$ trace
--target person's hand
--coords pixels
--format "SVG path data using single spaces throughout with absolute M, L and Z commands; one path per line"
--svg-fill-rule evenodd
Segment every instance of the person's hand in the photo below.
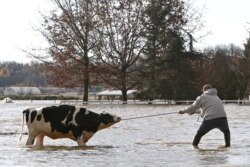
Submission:
M 184 110 L 180 110 L 179 109 L 178 114 L 184 114 L 186 112 Z

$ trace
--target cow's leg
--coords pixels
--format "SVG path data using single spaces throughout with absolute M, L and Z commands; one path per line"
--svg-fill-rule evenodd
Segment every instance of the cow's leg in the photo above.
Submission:
M 85 144 L 83 141 L 84 134 L 83 133 L 77 138 L 77 142 L 78 146 L 84 146 Z
M 39 146 L 43 146 L 44 136 L 41 132 L 36 138 L 36 145 Z
M 26 144 L 27 145 L 33 145 L 35 140 L 36 136 L 32 135 L 29 134 Z
M 83 131 L 83 143 L 87 143 L 90 138 L 94 135 L 94 133 L 85 131 Z
M 38 133 L 33 132 L 35 131 L 29 131 L 29 135 L 27 140 L 26 145 L 33 145 L 36 137 L 38 134 Z

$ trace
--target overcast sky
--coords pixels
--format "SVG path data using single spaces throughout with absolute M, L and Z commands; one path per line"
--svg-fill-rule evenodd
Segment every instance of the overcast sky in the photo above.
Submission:
M 229 44 L 233 43 L 242 47 L 244 43 L 249 36 L 248 30 L 250 29 L 250 14 L 249 10 L 250 4 L 250 0 L 196 0 L 193 6 L 196 6 L 201 9 L 204 8 L 203 20 L 204 20 L 206 28 L 205 27 L 204 31 L 209 31 L 212 33 L 202 40 L 201 46 L 214 46 L 220 44 Z
M 0 61 L 14 61 L 26 63 L 31 61 L 21 49 L 27 50 L 33 48 L 37 48 L 45 42 L 32 28 L 39 26 L 39 17 L 40 19 L 39 11 L 49 11 L 51 6 L 48 0 L 0 0 Z M 207 36 L 201 41 L 195 42 L 195 47 L 201 48 L 207 46 L 214 46 L 220 44 L 230 44 L 232 43 L 241 46 L 249 35 L 247 29 L 250 29 L 250 14 L 249 10 L 250 4 L 250 0 L 193 0 L 193 6 L 199 8 L 200 10 L 204 8 L 203 19 L 206 27 L 203 32 L 211 32 L 211 34 Z
M 38 11 L 43 11 L 47 12 L 51 5 L 49 5 L 49 0 L 0 0 L 0 61 L 10 61 L 25 62 L 30 62 L 31 59 L 26 56 L 26 54 L 21 49 L 25 50 L 33 48 L 37 48 L 45 42 L 38 32 L 34 31 L 33 27 L 38 27 L 41 21 L 41 17 Z

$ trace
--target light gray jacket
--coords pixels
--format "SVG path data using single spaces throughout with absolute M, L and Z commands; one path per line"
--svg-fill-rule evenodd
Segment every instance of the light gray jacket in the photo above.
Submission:
M 190 114 L 190 115 L 194 113 L 199 109 L 201 109 L 201 118 L 202 116 L 204 120 L 208 120 L 216 118 L 225 117 L 226 117 L 226 115 L 223 104 L 219 97 L 217 95 L 217 91 L 215 88 L 211 88 L 211 89 L 206 90 L 202 95 L 197 97 L 193 104 L 191 106 L 184 110 L 184 112 Z

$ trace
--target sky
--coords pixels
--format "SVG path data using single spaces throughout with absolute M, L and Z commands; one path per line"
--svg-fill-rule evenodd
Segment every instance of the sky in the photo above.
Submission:
M 48 12 L 52 5 L 49 5 L 49 0 L 0 0 L 0 61 L 14 61 L 24 63 L 29 63 L 32 59 L 26 55 L 23 50 L 28 50 L 34 48 L 39 48 L 39 46 L 46 42 L 37 31 L 33 30 L 40 25 L 41 21 L 41 16 L 39 12 Z
M 34 27 L 39 27 L 41 20 L 39 12 L 48 12 L 52 6 L 50 0 L 0 0 L 0 62 L 7 61 L 14 61 L 22 63 L 29 63 L 32 59 L 22 50 L 29 50 L 33 48 L 38 48 L 46 42 L 39 33 L 34 30 Z M 227 45 L 232 43 L 242 47 L 244 43 L 249 36 L 248 30 L 250 30 L 250 14 L 249 10 L 250 4 L 250 0 L 191 0 L 191 5 L 199 10 L 197 11 L 203 11 L 203 18 L 202 18 L 205 28 L 198 34 L 205 34 L 209 31 L 209 34 L 200 40 L 194 43 L 194 47 L 201 49 L 208 46 L 212 47 L 218 45 Z
M 193 6 L 198 8 L 204 11 L 203 15 L 203 19 L 205 27 L 203 31 L 206 32 L 211 32 L 206 37 L 196 44 L 196 46 L 203 47 L 222 45 L 234 44 L 242 47 L 246 40 L 249 36 L 250 24 L 250 11 L 249 13 L 250 1 L 248 0 L 195 0 L 193 2 Z

